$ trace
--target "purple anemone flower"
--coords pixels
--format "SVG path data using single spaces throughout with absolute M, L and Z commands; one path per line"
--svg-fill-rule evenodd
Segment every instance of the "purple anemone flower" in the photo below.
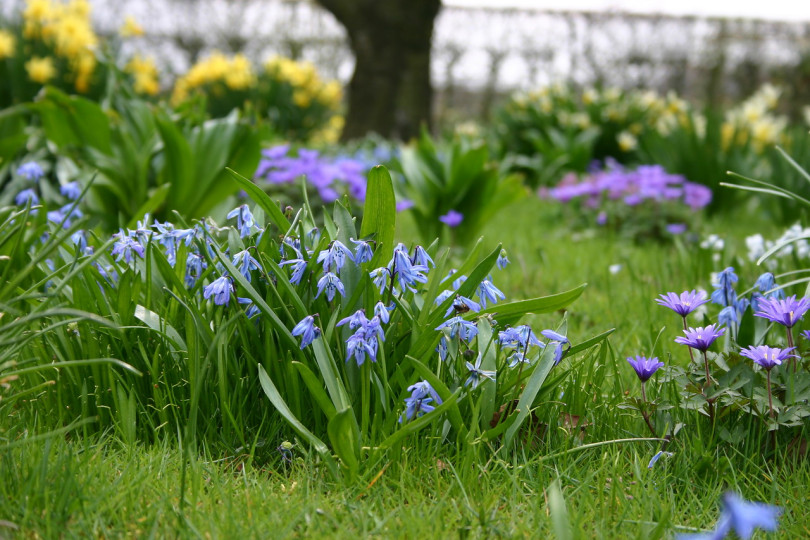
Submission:
M 788 358 L 798 358 L 798 356 L 790 353 L 794 351 L 796 347 L 792 347 L 785 349 L 776 348 L 764 345 L 760 346 L 750 346 L 749 349 L 744 349 L 740 351 L 741 356 L 745 356 L 769 371 L 774 367 L 782 364 L 782 362 Z
M 797 300 L 796 295 L 783 299 L 771 298 L 767 298 L 759 300 L 758 305 L 759 311 L 753 315 L 764 318 L 780 324 L 788 328 L 792 328 L 804 315 L 810 308 L 810 298 L 804 297 Z
M 463 214 L 455 210 L 449 210 L 446 214 L 439 217 L 439 221 L 443 222 L 448 226 L 452 228 L 460 225 L 463 220 Z
M 660 305 L 671 309 L 684 318 L 698 307 L 709 301 L 704 291 L 699 291 L 693 290 L 683 292 L 679 295 L 673 292 L 669 292 L 665 294 L 661 294 L 659 299 L 654 300 Z
M 648 358 L 644 356 L 627 357 L 628 363 L 632 366 L 641 382 L 646 382 L 657 370 L 665 365 L 664 363 L 659 361 L 657 357 Z
M 707 351 L 708 349 L 717 338 L 725 333 L 725 328 L 716 328 L 716 324 L 712 324 L 705 327 L 689 328 L 683 331 L 686 337 L 680 336 L 675 338 L 675 342 L 681 344 L 685 345 L 703 352 Z

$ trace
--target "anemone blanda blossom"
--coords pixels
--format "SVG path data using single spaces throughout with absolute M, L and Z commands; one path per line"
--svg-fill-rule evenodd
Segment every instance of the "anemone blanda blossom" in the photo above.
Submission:
M 659 361 L 657 357 L 648 358 L 644 356 L 637 356 L 633 357 L 628 357 L 627 360 L 636 373 L 641 382 L 645 382 L 660 368 L 664 366 L 664 363 Z
M 767 370 L 771 369 L 777 365 L 781 365 L 787 358 L 797 358 L 798 356 L 790 353 L 794 351 L 795 347 L 784 349 L 776 348 L 763 345 L 761 346 L 751 346 L 747 349 L 742 349 L 740 352 L 741 356 L 747 357 Z
M 699 307 L 709 301 L 704 291 L 699 291 L 694 290 L 683 292 L 679 295 L 673 292 L 669 292 L 665 294 L 661 294 L 659 299 L 654 300 L 660 305 L 671 309 L 682 317 L 685 317 Z
M 758 303 L 759 310 L 753 315 L 764 318 L 780 324 L 786 327 L 791 328 L 799 321 L 810 308 L 810 298 L 804 297 L 797 300 L 796 295 L 794 295 L 784 299 L 772 298 L 761 299 Z
M 446 214 L 439 217 L 439 221 L 443 222 L 443 223 L 452 228 L 460 225 L 463 220 L 463 214 L 455 210 L 449 210 Z
M 683 344 L 703 352 L 707 351 L 708 349 L 717 338 L 725 333 L 725 328 L 716 328 L 716 325 L 712 324 L 705 327 L 689 328 L 683 331 L 685 335 L 674 338 L 676 343 Z

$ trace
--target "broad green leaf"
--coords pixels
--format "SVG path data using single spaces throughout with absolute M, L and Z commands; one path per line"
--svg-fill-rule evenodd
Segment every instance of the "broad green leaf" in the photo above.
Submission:
M 554 353 L 553 347 L 546 347 L 537 362 L 538 362 L 525 386 L 518 403 L 517 410 L 513 414 L 517 415 L 517 419 L 507 430 L 504 439 L 504 448 L 510 448 L 516 434 L 529 415 L 532 405 L 546 378 L 554 365 L 554 361 L 553 357 Z
M 360 230 L 360 237 L 365 239 L 371 237 L 376 241 L 377 245 L 372 267 L 381 265 L 380 261 L 387 262 L 393 256 L 396 213 L 396 204 L 392 181 L 389 173 L 384 166 L 376 166 L 369 172 L 363 218 Z
M 528 313 L 538 314 L 554 312 L 567 306 L 579 297 L 587 286 L 587 284 L 583 284 L 578 287 L 562 293 L 531 299 L 502 304 L 495 304 L 480 312 L 478 315 L 487 314 L 492 314 L 495 319 L 502 325 L 511 325 L 516 323 L 523 316 Z
M 260 384 L 263 390 L 273 405 L 296 432 L 318 452 L 325 461 L 333 476 L 337 477 L 337 467 L 335 462 L 326 445 L 315 435 L 304 426 L 296 417 L 289 408 L 281 395 L 261 364 L 258 367 Z
M 292 364 L 302 378 L 312 397 L 322 410 L 329 420 L 336 415 L 336 410 L 323 388 L 323 384 L 318 379 L 316 375 L 304 364 L 293 360 Z
M 353 480 L 359 468 L 360 450 L 360 434 L 356 419 L 351 406 L 335 414 L 328 422 L 327 431 L 333 449 L 349 472 L 349 479 Z

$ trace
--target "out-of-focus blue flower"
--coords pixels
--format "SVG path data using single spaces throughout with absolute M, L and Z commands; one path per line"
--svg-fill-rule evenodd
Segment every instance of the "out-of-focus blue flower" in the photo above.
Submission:
M 203 271 L 207 266 L 207 264 L 201 256 L 192 252 L 187 255 L 186 265 L 185 282 L 186 287 L 190 288 L 194 286 L 197 280 L 201 275 Z
M 15 204 L 19 206 L 24 206 L 30 202 L 30 205 L 33 206 L 39 204 L 39 198 L 34 188 L 26 188 L 18 193 L 15 197 Z
M 728 267 L 717 274 L 717 282 L 713 285 L 717 288 L 711 295 L 711 301 L 719 305 L 726 306 L 734 306 L 737 302 L 737 295 L 733 285 L 739 280 L 732 267 Z
M 733 326 L 740 322 L 739 321 L 737 310 L 735 306 L 729 306 L 724 308 L 719 312 L 718 317 L 718 324 L 725 326 Z
M 464 383 L 466 387 L 471 385 L 474 391 L 483 379 L 489 379 L 494 381 L 496 377 L 496 372 L 491 370 L 482 370 L 481 367 L 482 357 L 480 353 L 474 365 L 468 361 L 465 363 L 470 375 Z
M 32 181 L 36 181 L 40 179 L 44 174 L 42 167 L 38 163 L 31 161 L 32 162 L 27 162 L 18 167 L 17 171 L 16 171 L 18 175 Z
M 351 196 L 360 201 L 365 200 L 367 166 L 361 161 L 345 157 L 333 158 L 321 155 L 318 151 L 302 148 L 298 149 L 297 155 L 289 155 L 289 144 L 265 149 L 254 177 L 264 179 L 273 184 L 294 183 L 299 177 L 304 177 L 310 185 L 316 188 L 323 202 L 332 202 L 338 198 L 340 187 L 346 186 Z
M 77 200 L 81 194 L 82 188 L 78 181 L 72 181 L 60 186 L 60 193 L 65 197 L 71 200 Z
M 336 292 L 340 292 L 341 296 L 345 296 L 345 290 L 344 286 L 336 274 L 327 271 L 319 280 L 317 285 L 318 289 L 316 295 L 316 299 L 325 289 L 327 300 L 331 302 L 334 297 Z
M 73 244 L 77 247 L 77 251 L 82 252 L 86 251 L 87 245 L 87 241 L 86 234 L 84 230 L 79 230 L 71 235 L 71 240 Z
M 145 252 L 144 246 L 128 235 L 121 228 L 120 231 L 112 236 L 117 239 L 110 254 L 116 257 L 116 261 L 120 262 L 123 258 L 127 264 L 131 264 L 133 259 L 133 252 L 134 252 L 143 259 Z
M 228 305 L 233 291 L 233 286 L 230 277 L 226 276 L 221 276 L 208 285 L 203 290 L 203 295 L 204 299 L 209 299 L 212 295 L 214 298 L 214 304 L 219 305 Z
M 257 228 L 255 224 L 254 218 L 247 204 L 243 204 L 229 212 L 226 217 L 230 219 L 236 218 L 237 222 L 237 228 L 240 233 L 240 237 L 244 238 L 252 233 L 253 228 Z
M 411 208 L 416 204 L 412 200 L 406 199 L 402 199 L 397 201 L 395 206 L 396 212 L 401 212 Z
M 504 269 L 510 262 L 507 256 L 506 250 L 502 249 L 496 261 L 496 266 L 500 269 Z
M 350 241 L 356 245 L 355 252 L 353 259 L 356 265 L 362 264 L 369 261 L 373 258 L 373 252 L 368 242 L 361 240 L 350 239 Z
M 767 531 L 775 531 L 778 526 L 778 518 L 783 511 L 780 507 L 758 502 L 747 502 L 734 492 L 726 492 L 723 497 L 723 508 L 715 530 L 707 533 L 675 535 L 677 540 L 720 540 L 724 538 L 733 530 L 737 538 L 741 540 L 750 540 L 755 529 L 760 528 Z
M 291 333 L 294 336 L 301 336 L 301 341 L 300 348 L 303 349 L 310 344 L 321 335 L 321 330 L 314 325 L 314 316 L 309 315 L 296 324 Z
M 666 229 L 669 234 L 676 235 L 680 235 L 686 232 L 688 226 L 684 223 L 672 223 L 666 225 Z
M 456 227 L 462 223 L 464 217 L 463 214 L 455 210 L 449 210 L 446 214 L 439 217 L 439 221 L 443 223 L 452 228 Z

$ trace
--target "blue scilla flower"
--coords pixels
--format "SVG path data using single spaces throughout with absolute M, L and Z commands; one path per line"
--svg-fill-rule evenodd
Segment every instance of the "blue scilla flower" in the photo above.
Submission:
M 190 288 L 194 286 L 197 280 L 201 275 L 203 271 L 207 266 L 207 264 L 201 256 L 195 253 L 188 253 L 186 263 L 185 283 L 186 287 Z
M 339 273 L 345 264 L 346 259 L 353 261 L 353 256 L 350 250 L 342 243 L 338 240 L 334 240 L 327 249 L 320 252 L 317 258 L 317 262 L 323 264 L 324 272 L 328 272 Z
M 79 230 L 71 235 L 71 239 L 72 243 L 76 246 L 79 252 L 84 252 L 87 247 L 87 241 L 86 234 L 84 230 Z
M 259 308 L 255 305 L 251 299 L 247 298 L 237 297 L 238 304 L 246 305 L 245 314 L 248 319 L 252 319 L 260 314 Z
M 482 280 L 478 287 L 477 292 L 478 296 L 481 301 L 482 308 L 486 309 L 488 302 L 495 304 L 500 300 L 505 300 L 505 294 L 493 285 L 489 278 Z
M 237 267 L 242 275 L 250 282 L 251 280 L 251 271 L 260 269 L 260 266 L 257 260 L 251 255 L 247 249 L 246 249 L 239 252 L 233 256 L 233 265 Z
M 355 244 L 355 251 L 353 259 L 356 265 L 362 264 L 369 261 L 373 258 L 373 252 L 370 243 L 362 240 L 357 240 L 350 238 L 350 241 Z
M 376 362 L 376 358 L 378 349 L 377 333 L 376 328 L 379 328 L 379 321 L 377 320 L 376 326 L 369 324 L 360 326 L 353 335 L 348 338 L 346 342 L 346 362 L 353 357 L 358 367 L 364 363 L 367 356 L 372 362 Z M 375 316 L 372 320 L 376 320 Z
M 19 192 L 15 197 L 15 204 L 19 206 L 24 206 L 30 202 L 30 205 L 33 206 L 39 204 L 39 198 L 36 192 L 33 188 L 28 188 Z
M 254 218 L 247 204 L 243 204 L 229 212 L 226 217 L 230 219 L 236 218 L 237 222 L 237 228 L 239 231 L 242 238 L 250 235 L 254 227 L 256 227 Z
M 319 280 L 317 285 L 318 289 L 316 295 L 316 299 L 325 289 L 327 300 L 331 302 L 334 297 L 336 292 L 340 292 L 341 296 L 345 296 L 345 289 L 343 284 L 340 280 L 337 275 L 331 272 L 326 272 Z
M 297 258 L 280 262 L 278 266 L 292 265 L 292 273 L 290 277 L 290 282 L 294 285 L 298 285 L 301 281 L 304 273 L 307 267 L 307 262 L 301 258 Z
M 676 535 L 676 540 L 720 540 L 726 537 L 733 530 L 737 538 L 741 540 L 750 540 L 756 528 L 760 528 L 767 531 L 775 531 L 778 526 L 778 518 L 782 512 L 782 508 L 764 503 L 746 501 L 734 492 L 726 492 L 723 497 L 723 508 L 715 530 L 708 533 L 688 534 Z
M 736 304 L 737 300 L 737 294 L 734 289 L 734 284 L 739 280 L 732 267 L 728 267 L 717 274 L 717 282 L 713 285 L 717 288 L 711 295 L 711 301 L 719 305 L 726 306 L 731 306 Z
M 116 257 L 116 261 L 119 262 L 123 259 L 127 264 L 131 264 L 133 260 L 133 252 L 142 258 L 144 257 L 145 251 L 144 247 L 139 242 L 132 238 L 121 229 L 118 232 L 112 236 L 118 240 L 114 243 L 111 255 Z
M 212 282 L 203 289 L 203 295 L 204 299 L 209 299 L 212 295 L 214 298 L 214 304 L 219 305 L 226 305 L 229 303 L 233 289 L 233 285 L 230 277 L 223 275 Z
M 482 356 L 479 354 L 475 364 L 473 364 L 468 361 L 465 363 L 466 367 L 470 374 L 464 384 L 467 386 L 471 386 L 474 391 L 483 379 L 489 379 L 494 381 L 496 377 L 496 372 L 494 371 L 481 369 Z
M 510 262 L 507 256 L 506 250 L 502 249 L 496 261 L 496 266 L 500 269 L 504 269 Z
M 452 285 L 455 290 L 458 290 L 461 286 L 467 279 L 467 275 L 461 275 L 452 282 Z
M 82 189 L 80 184 L 76 181 L 72 181 L 60 186 L 60 193 L 65 197 L 71 200 L 77 200 L 81 194 Z
M 446 321 L 436 328 L 436 330 L 441 331 L 447 328 L 450 332 L 450 338 L 454 338 L 457 334 L 460 339 L 466 342 L 469 342 L 477 335 L 478 331 L 477 327 L 472 321 L 467 321 L 460 316 L 456 316 Z
M 454 291 L 450 290 L 443 290 L 436 298 L 434 302 L 435 302 L 436 305 L 440 305 L 449 298 L 455 294 Z
M 418 265 L 424 266 L 429 268 L 431 267 L 435 268 L 435 263 L 424 248 L 420 245 L 417 245 L 414 250 L 413 262 Z
M 378 302 L 374 307 L 374 315 L 380 319 L 383 324 L 387 324 L 390 319 L 390 312 L 394 310 L 395 306 L 393 303 L 389 306 L 385 306 L 384 302 Z
M 411 396 L 405 399 L 406 410 L 399 420 L 400 424 L 404 420 L 411 420 L 433 411 L 435 408 L 434 404 L 439 405 L 443 403 L 438 394 L 428 382 L 424 380 L 408 387 L 407 391 L 411 392 Z
M 499 332 L 498 338 L 502 347 L 522 347 L 529 348 L 533 345 L 543 348 L 545 346 L 537 337 L 532 330 L 530 326 L 525 325 L 515 327 L 511 327 Z
M 446 359 L 448 354 L 448 344 L 445 335 L 442 335 L 437 346 L 435 350 L 439 353 L 440 360 L 443 362 L 447 360 Z
M 390 271 L 385 267 L 381 267 L 376 269 L 369 272 L 371 278 L 374 285 L 378 287 L 380 294 L 382 294 L 385 290 L 388 285 L 388 280 L 390 276 Z
M 18 167 L 17 174 L 29 180 L 36 181 L 40 179 L 44 174 L 42 167 L 38 163 L 31 161 L 32 162 L 27 162 Z
M 321 330 L 314 325 L 314 316 L 309 315 L 296 324 L 291 333 L 294 336 L 301 336 L 301 341 L 300 348 L 303 349 L 310 344 L 321 335 Z
M 718 323 L 723 326 L 733 326 L 739 323 L 739 318 L 737 310 L 735 306 L 727 306 L 720 311 L 718 315 Z
M 341 326 L 348 323 L 350 329 L 354 330 L 354 329 L 365 326 L 370 320 L 366 317 L 364 309 L 360 309 L 351 315 L 337 322 L 336 326 Z
M 459 314 L 471 311 L 477 313 L 481 311 L 481 305 L 469 298 L 457 294 L 452 304 L 445 313 L 445 317 L 449 316 L 454 311 Z

